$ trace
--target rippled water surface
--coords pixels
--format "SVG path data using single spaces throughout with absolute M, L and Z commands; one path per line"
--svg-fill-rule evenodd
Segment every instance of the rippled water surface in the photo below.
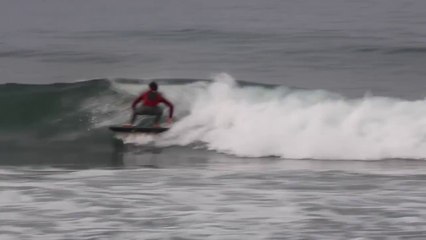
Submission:
M 425 190 L 426 172 L 418 169 L 426 165 L 417 161 L 392 160 L 368 163 L 355 161 L 337 164 L 333 161 L 286 160 L 270 159 L 238 159 L 215 155 L 205 158 L 194 159 L 185 163 L 164 159 L 149 153 L 143 162 L 128 158 L 123 160 L 126 165 L 117 169 L 87 169 L 79 170 L 43 168 L 8 168 L 1 170 L 0 197 L 1 218 L 0 239 L 224 239 L 421 239 L 426 235 Z

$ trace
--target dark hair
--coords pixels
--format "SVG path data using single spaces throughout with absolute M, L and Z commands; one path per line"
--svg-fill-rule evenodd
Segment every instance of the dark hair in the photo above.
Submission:
M 149 83 L 149 85 L 150 89 L 155 91 L 159 88 L 158 87 L 157 83 L 153 81 L 154 82 Z

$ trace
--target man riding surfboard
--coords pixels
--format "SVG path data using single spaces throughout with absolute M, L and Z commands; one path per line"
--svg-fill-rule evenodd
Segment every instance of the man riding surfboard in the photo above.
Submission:
M 150 82 L 149 85 L 149 90 L 145 91 L 137 98 L 133 101 L 132 106 L 132 110 L 133 110 L 129 124 L 126 124 L 126 126 L 133 126 L 134 122 L 136 119 L 137 115 L 148 115 L 155 116 L 154 123 L 154 127 L 160 127 L 160 122 L 163 112 L 162 108 L 158 106 L 161 102 L 168 106 L 169 110 L 168 123 L 171 124 L 173 120 L 173 115 L 174 107 L 172 103 L 164 97 L 158 91 L 158 86 L 156 82 Z

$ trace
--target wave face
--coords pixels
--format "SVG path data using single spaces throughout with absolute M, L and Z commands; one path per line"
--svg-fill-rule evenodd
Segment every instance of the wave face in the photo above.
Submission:
M 243 157 L 257 157 L 274 156 L 283 158 L 312 159 L 348 159 L 367 160 L 391 158 L 411 158 L 420 159 L 426 157 L 426 100 L 411 101 L 382 97 L 366 96 L 360 99 L 348 99 L 342 96 L 321 90 L 300 90 L 277 86 L 258 85 L 238 82 L 225 74 L 220 74 L 213 81 L 189 79 L 166 79 L 158 80 L 161 90 L 176 106 L 177 121 L 169 132 L 159 137 L 148 139 L 158 146 L 201 146 L 211 150 Z M 18 149 L 28 145 L 46 145 L 67 142 L 66 147 L 74 149 L 78 146 L 97 145 L 105 149 L 112 146 L 101 144 L 111 140 L 113 135 L 107 129 L 107 125 L 123 123 L 128 120 L 130 112 L 129 106 L 134 97 L 146 87 L 147 80 L 105 80 L 101 79 L 75 83 L 44 85 L 30 85 L 8 84 L 0 86 L 0 109 L 3 114 L 0 120 L 0 138 L 3 150 L 13 142 Z M 128 137 L 122 140 L 136 144 L 145 144 L 148 138 Z
M 6 84 L 0 86 L 0 110 L 3 113 L 0 119 L 0 131 L 3 133 L 9 133 L 24 132 L 28 134 L 32 133 L 45 136 L 51 136 L 68 132 L 73 132 L 86 130 L 91 124 L 92 120 L 91 109 L 87 108 L 89 102 L 98 98 L 102 98 L 115 94 L 110 90 L 108 81 L 102 80 L 91 80 L 91 81 L 72 83 L 65 83 L 46 85 Z

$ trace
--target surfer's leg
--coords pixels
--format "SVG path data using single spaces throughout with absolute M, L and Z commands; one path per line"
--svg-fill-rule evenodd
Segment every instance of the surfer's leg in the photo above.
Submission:
M 157 106 L 153 107 L 147 106 L 141 106 L 136 108 L 132 116 L 131 123 L 132 123 L 132 125 L 135 120 L 137 115 L 145 115 L 154 116 L 154 126 L 159 127 L 159 125 L 162 115 L 163 111 L 161 107 Z
M 133 112 L 131 116 L 130 123 L 130 125 L 133 125 L 135 121 L 138 114 L 135 112 Z
M 145 110 L 144 106 L 140 106 L 140 105 L 136 107 L 132 113 L 130 120 L 130 125 L 133 125 L 138 115 L 143 115 Z
M 163 112 L 162 108 L 158 106 L 154 108 L 153 107 L 153 112 L 152 112 L 155 117 L 154 124 L 154 126 L 159 126 L 160 122 Z
M 124 127 L 132 127 L 136 118 L 137 114 L 133 112 L 131 115 L 131 117 L 129 123 L 123 124 Z

